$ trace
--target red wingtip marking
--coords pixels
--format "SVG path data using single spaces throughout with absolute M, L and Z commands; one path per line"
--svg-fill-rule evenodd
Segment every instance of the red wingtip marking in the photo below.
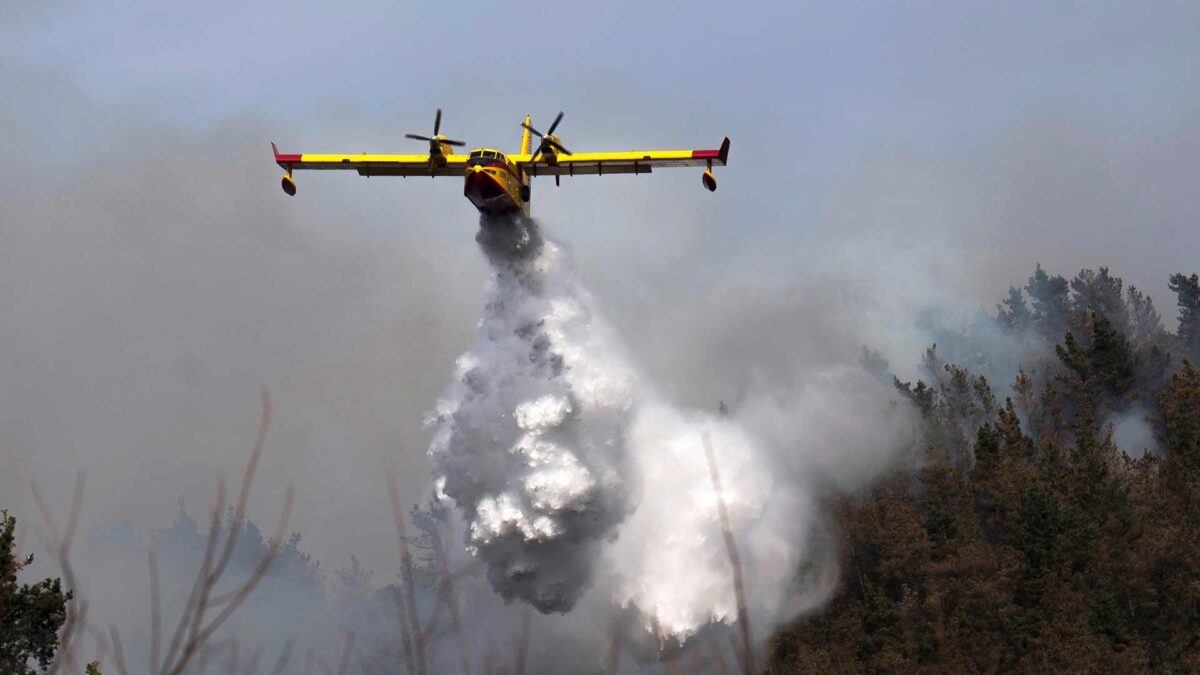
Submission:
M 271 144 L 275 160 L 277 164 L 286 169 L 290 169 L 290 164 L 300 163 L 302 156 L 299 154 L 280 154 L 276 145 L 273 141 Z
M 730 142 L 727 136 L 719 149 L 693 150 L 692 159 L 697 159 L 718 160 L 723 165 L 726 163 Z

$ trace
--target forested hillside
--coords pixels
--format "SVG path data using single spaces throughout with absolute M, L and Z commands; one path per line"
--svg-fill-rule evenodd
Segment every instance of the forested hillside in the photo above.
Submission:
M 1175 273 L 1168 281 L 1178 300 L 1178 324 L 1169 333 L 1149 297 L 1102 268 L 1068 279 L 1049 275 L 1039 266 L 1022 289 L 1012 288 L 990 321 L 1004 339 L 984 342 L 964 335 L 954 349 L 958 364 L 935 345 L 924 356 L 921 380 L 907 383 L 893 378 L 898 394 L 920 408 L 921 420 L 909 458 L 863 495 L 831 495 L 827 501 L 841 535 L 841 584 L 832 604 L 782 630 L 773 640 L 770 673 L 841 671 L 1072 672 L 1200 672 L 1200 370 L 1200 278 Z M 1019 368 L 1011 382 L 991 382 L 985 375 L 1015 355 Z M 867 366 L 883 375 L 887 365 L 867 352 Z

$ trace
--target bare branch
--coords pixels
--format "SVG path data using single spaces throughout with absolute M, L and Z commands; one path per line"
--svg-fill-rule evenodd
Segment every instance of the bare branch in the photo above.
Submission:
M 261 414 L 254 444 L 241 481 L 238 499 L 236 503 L 234 515 L 221 557 L 210 574 L 213 584 L 220 577 L 232 556 L 243 525 L 246 505 L 255 472 L 264 448 L 272 412 L 270 395 L 266 387 L 261 387 L 260 392 Z
M 86 628 L 86 603 L 78 586 L 70 560 L 70 551 L 81 507 L 86 481 L 86 474 L 82 470 L 77 473 L 66 530 L 61 537 L 52 513 L 36 484 L 30 485 L 34 498 L 48 536 L 47 547 L 55 558 L 60 569 L 67 591 L 72 595 L 66 607 L 66 619 L 60 633 L 58 652 L 48 671 L 51 675 L 57 672 L 64 664 L 71 670 L 77 670 L 75 636 Z
M 97 663 L 101 663 L 105 661 L 107 657 L 108 647 L 108 642 L 106 637 L 102 631 L 89 626 L 89 632 L 91 633 L 96 644 L 96 648 L 93 661 Z
M 206 542 L 204 561 L 194 583 L 184 607 L 160 671 L 165 672 L 169 664 L 172 663 L 184 637 L 185 631 L 191 623 L 192 616 L 206 580 L 209 567 L 219 533 L 219 520 L 212 515 L 219 511 L 220 506 L 224 501 L 224 480 L 218 473 L 217 480 L 217 497 L 215 502 L 216 506 L 210 514 L 210 527 Z
M 210 515 L 210 531 L 206 544 L 204 560 L 160 671 L 172 675 L 181 675 L 194 655 L 199 652 L 204 659 L 206 642 L 243 602 L 266 574 L 282 547 L 293 500 L 293 487 L 287 486 L 283 510 L 270 547 L 248 580 L 226 597 L 221 598 L 223 606 L 216 616 L 206 621 L 208 611 L 212 606 L 213 590 L 219 582 L 233 554 L 245 517 L 245 510 L 257 465 L 264 449 L 271 416 L 271 404 L 268 390 L 264 387 L 261 391 L 262 412 L 254 444 L 241 482 L 232 520 L 219 557 L 216 557 L 217 542 L 221 531 L 221 511 L 225 504 L 224 482 L 218 477 L 218 496 Z
M 439 534 L 435 528 L 433 532 L 433 544 L 435 549 L 441 581 L 442 594 L 445 602 L 450 611 L 452 622 L 458 641 L 461 671 L 463 675 L 472 675 L 469 660 L 469 651 L 453 587 L 453 580 Z
M 393 584 L 392 589 L 399 635 L 401 640 L 401 646 L 408 675 L 415 675 L 415 668 L 413 658 L 412 645 L 408 622 L 405 613 L 401 588 Z
M 413 633 L 415 662 L 417 675 L 425 675 L 426 670 L 425 649 L 425 637 L 420 630 L 420 623 L 416 606 L 416 593 L 412 567 L 412 560 L 408 550 L 404 519 L 404 514 L 395 477 L 389 467 L 387 475 L 389 494 L 391 500 L 399 545 L 401 560 L 401 570 L 407 604 L 409 624 Z
M 282 547 L 293 502 L 293 487 L 289 484 L 286 491 L 283 511 L 270 547 L 249 579 L 236 591 L 234 599 L 227 603 L 219 614 L 204 627 L 196 633 L 194 638 L 181 651 L 180 663 L 170 672 L 174 675 L 181 673 L 191 652 L 211 636 L 233 613 L 249 595 L 266 574 Z M 198 612 L 202 611 L 203 605 L 197 607 Z
M 110 634 L 112 643 L 114 664 L 118 671 L 119 675 L 128 675 L 128 671 L 119 632 L 116 626 L 110 626 Z
M 437 598 L 438 601 L 425 625 L 420 632 L 424 640 L 432 635 L 434 630 L 438 625 L 443 609 L 446 605 L 446 596 L 443 588 L 440 586 Z

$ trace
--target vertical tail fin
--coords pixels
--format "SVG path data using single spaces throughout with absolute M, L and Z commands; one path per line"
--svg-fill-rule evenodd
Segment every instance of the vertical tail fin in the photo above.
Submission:
M 529 129 L 524 127 L 522 137 L 520 154 L 529 155 L 532 149 L 531 135 Z M 524 121 L 525 125 L 531 126 L 531 116 L 527 115 Z
M 531 202 L 529 198 L 530 182 L 530 176 L 523 168 L 520 173 L 521 179 L 522 200 L 521 207 L 522 213 L 528 218 L 531 213 Z M 527 114 L 524 121 L 524 125 L 520 151 L 522 155 L 529 155 L 532 151 L 532 144 L 531 133 L 528 128 L 532 123 L 531 116 Z

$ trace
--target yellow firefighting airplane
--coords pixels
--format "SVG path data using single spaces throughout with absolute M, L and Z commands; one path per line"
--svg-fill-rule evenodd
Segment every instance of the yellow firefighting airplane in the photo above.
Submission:
M 292 173 L 297 170 L 356 170 L 361 176 L 457 176 L 465 178 L 464 195 L 484 214 L 500 214 L 519 211 L 528 217 L 530 210 L 530 179 L 535 176 L 554 176 L 558 186 L 561 176 L 651 173 L 654 167 L 705 166 L 701 183 L 711 192 L 718 187 L 711 167 L 726 165 L 730 143 L 726 137 L 718 149 L 570 153 L 554 133 L 563 117 L 561 111 L 544 134 L 533 127 L 529 115 L 520 126 L 524 129 L 519 153 L 507 155 L 497 149 L 477 148 L 466 154 L 454 154 L 453 148 L 464 146 L 463 142 L 450 139 L 440 134 L 441 112 L 437 109 L 432 136 L 405 134 L 409 138 L 428 142 L 428 154 L 400 155 L 376 154 L 281 154 L 272 142 L 275 162 L 286 171 L 281 181 L 282 189 L 290 196 L 297 192 Z M 531 143 L 534 135 L 541 139 L 535 149 Z

